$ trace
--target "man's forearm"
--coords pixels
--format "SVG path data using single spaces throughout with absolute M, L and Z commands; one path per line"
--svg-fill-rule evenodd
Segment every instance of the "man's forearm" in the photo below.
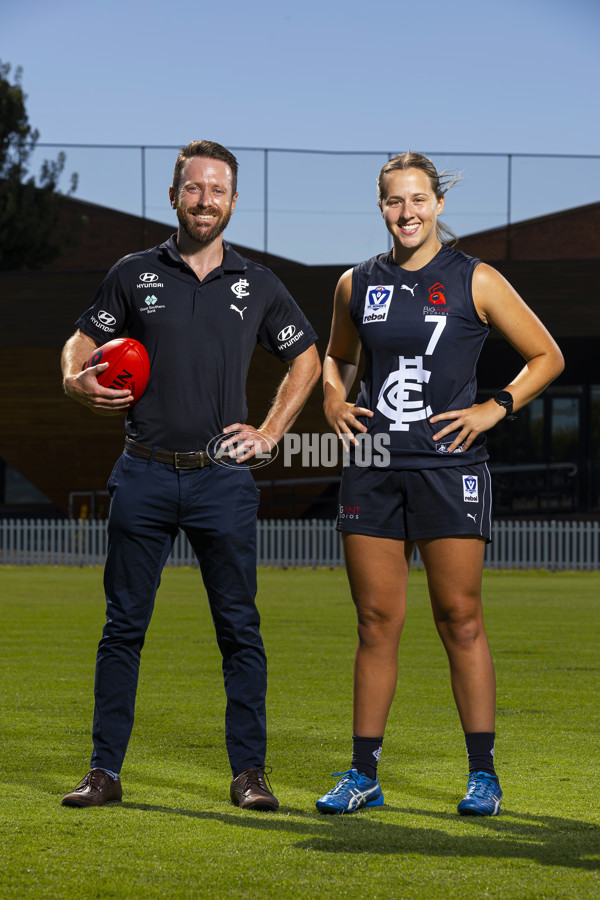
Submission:
M 92 338 L 79 331 L 78 331 L 66 342 L 61 355 L 61 366 L 63 377 L 63 382 L 69 377 L 78 374 L 82 369 L 83 365 L 98 345 Z
M 293 360 L 288 371 L 281 383 L 269 412 L 259 430 L 267 433 L 277 441 L 289 430 L 304 406 L 321 373 L 321 365 L 315 345 Z

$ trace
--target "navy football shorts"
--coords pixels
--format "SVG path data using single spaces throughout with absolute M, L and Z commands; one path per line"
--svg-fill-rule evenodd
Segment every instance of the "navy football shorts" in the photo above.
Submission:
M 411 541 L 463 535 L 472 535 L 491 540 L 491 480 L 487 463 L 419 470 L 398 470 L 347 466 L 342 471 L 336 527 L 340 532 Z

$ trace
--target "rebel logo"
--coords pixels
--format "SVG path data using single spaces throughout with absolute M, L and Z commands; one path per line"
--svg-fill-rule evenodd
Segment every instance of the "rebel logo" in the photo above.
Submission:
M 394 289 L 394 285 L 369 285 L 366 292 L 364 304 L 363 317 L 363 323 L 378 322 L 385 322 L 388 316 Z

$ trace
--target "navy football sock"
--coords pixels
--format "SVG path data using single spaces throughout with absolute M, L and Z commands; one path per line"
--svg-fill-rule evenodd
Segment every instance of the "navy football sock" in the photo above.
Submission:
M 383 736 L 378 738 L 362 737 L 353 735 L 353 747 L 352 768 L 365 775 L 372 780 L 376 780 L 377 776 L 377 765 L 381 754 L 382 748 Z
M 477 771 L 482 771 L 492 775 L 496 775 L 494 764 L 495 731 L 490 733 L 473 733 L 465 734 L 465 738 L 469 767 L 469 775 Z

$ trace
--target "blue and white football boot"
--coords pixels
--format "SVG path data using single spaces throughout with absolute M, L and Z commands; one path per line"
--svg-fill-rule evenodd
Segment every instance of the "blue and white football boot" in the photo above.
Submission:
M 332 773 L 333 777 L 341 776 L 335 787 L 316 802 L 316 806 L 319 811 L 326 814 L 341 814 L 354 812 L 363 808 L 383 806 L 384 802 L 384 797 L 378 780 L 372 780 L 355 769 L 351 769 L 345 772 Z
M 494 816 L 499 814 L 503 794 L 497 777 L 482 771 L 476 771 L 468 777 L 468 789 L 466 795 L 459 803 L 457 808 L 460 815 L 481 816 Z

